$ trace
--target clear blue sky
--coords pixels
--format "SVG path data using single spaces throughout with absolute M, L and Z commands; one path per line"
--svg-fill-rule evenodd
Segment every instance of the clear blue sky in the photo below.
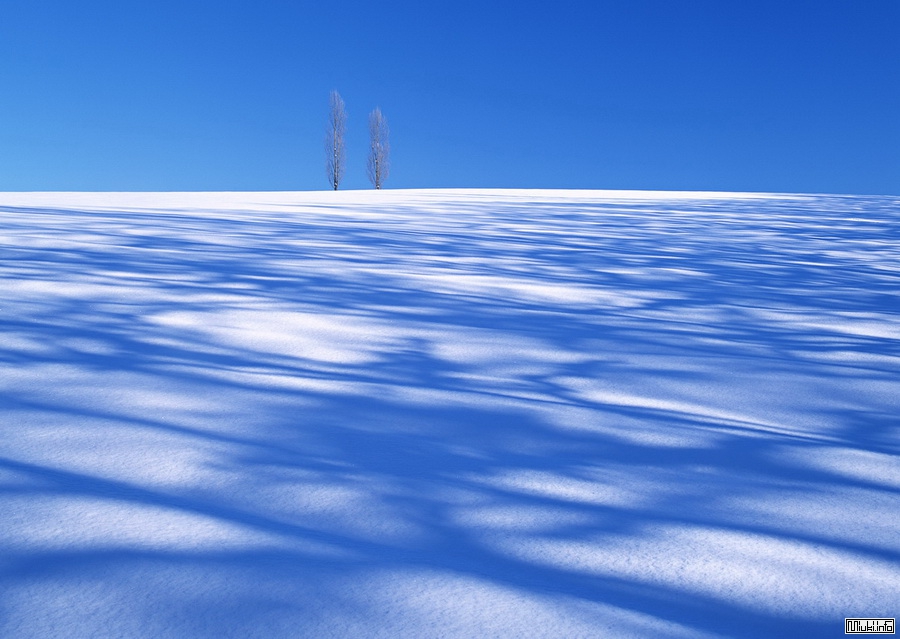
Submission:
M 644 188 L 900 194 L 900 0 L 653 0 L 513 2 L 427 0 L 344 2 L 265 0 L 4 0 L 0 6 L 0 190 L 325 190 L 323 139 L 329 90 L 336 87 L 346 100 L 349 115 L 347 188 L 365 188 L 366 116 L 379 105 L 390 122 L 393 168 L 386 188 L 455 187 Z

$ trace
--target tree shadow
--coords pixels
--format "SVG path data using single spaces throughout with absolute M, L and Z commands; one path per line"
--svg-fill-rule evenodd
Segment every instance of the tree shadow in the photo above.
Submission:
M 7 407 L 0 465 L 3 552 L 0 627 L 10 638 L 74 632 L 76 636 L 629 636 L 824 636 L 841 633 L 842 616 L 890 614 L 898 602 L 900 552 L 896 520 L 900 351 L 896 199 L 838 197 L 650 200 L 544 194 L 532 197 L 426 194 L 333 206 L 322 195 L 289 209 L 273 194 L 248 215 L 245 194 L 211 215 L 201 208 L 177 211 L 0 207 L 4 228 L 0 394 Z

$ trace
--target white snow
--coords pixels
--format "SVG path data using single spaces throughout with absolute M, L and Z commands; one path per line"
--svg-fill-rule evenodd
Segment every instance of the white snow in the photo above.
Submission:
M 420 190 L 300 193 L 4 193 L 0 201 L 0 636 L 12 639 L 59 637 L 685 637 L 838 636 L 847 616 L 897 617 L 900 603 L 900 198 L 777 194 L 503 190 Z

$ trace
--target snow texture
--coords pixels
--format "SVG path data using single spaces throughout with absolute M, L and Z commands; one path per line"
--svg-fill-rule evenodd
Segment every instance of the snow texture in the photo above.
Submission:
M 899 616 L 900 600 L 900 199 L 885 197 L 576 191 L 427 190 L 318 193 L 0 193 L 0 636 L 6 638 L 569 637 L 842 637 L 844 616 Z

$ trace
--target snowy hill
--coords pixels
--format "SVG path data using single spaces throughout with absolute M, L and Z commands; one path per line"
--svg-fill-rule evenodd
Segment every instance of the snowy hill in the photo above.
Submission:
M 296 193 L 0 193 L 0 636 L 11 639 L 58 637 L 806 637 L 843 635 L 843 617 L 897 617 L 900 603 L 900 198 L 578 191 L 433 190 Z

